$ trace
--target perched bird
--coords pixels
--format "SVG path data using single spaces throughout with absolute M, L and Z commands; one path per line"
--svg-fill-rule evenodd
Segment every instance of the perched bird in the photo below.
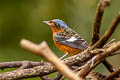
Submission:
M 82 38 L 81 38 L 79 34 L 78 34 L 73 30 L 67 26 L 65 22 L 59 19 L 53 19 L 55 20 L 46 21 L 42 21 L 47 24 L 51 27 L 53 34 L 53 39 L 55 44 L 58 48 L 58 49 L 64 53 L 70 54 L 74 55 L 79 53 L 84 50 L 87 49 L 88 45 L 86 41 Z

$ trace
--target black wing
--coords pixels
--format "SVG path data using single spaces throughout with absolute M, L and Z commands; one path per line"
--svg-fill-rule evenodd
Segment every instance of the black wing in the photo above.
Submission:
M 62 33 L 58 33 L 54 35 L 56 42 L 58 42 L 59 43 L 73 48 L 80 49 L 84 50 L 88 48 L 87 42 L 76 33 L 77 32 L 71 31 L 73 32 L 67 31 L 66 33 L 66 31 Z M 73 37 L 76 39 L 72 41 L 69 41 L 69 39 Z M 72 34 L 71 35 L 71 33 L 72 33 Z

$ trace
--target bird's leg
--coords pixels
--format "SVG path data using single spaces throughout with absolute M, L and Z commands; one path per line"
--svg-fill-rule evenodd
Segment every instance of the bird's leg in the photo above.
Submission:
M 67 53 L 63 55 L 63 56 L 59 58 L 61 60 L 66 56 L 68 55 L 68 51 Z

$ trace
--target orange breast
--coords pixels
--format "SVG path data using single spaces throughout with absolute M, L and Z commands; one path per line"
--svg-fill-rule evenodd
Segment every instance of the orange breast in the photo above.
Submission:
M 68 53 L 72 55 L 74 55 L 79 53 L 84 50 L 77 49 L 64 45 L 63 45 L 59 43 L 57 43 L 55 39 L 53 39 L 55 44 L 59 50 L 60 50 L 64 53 Z

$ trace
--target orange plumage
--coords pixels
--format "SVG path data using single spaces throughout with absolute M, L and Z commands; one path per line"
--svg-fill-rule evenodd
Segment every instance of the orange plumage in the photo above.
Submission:
M 58 49 L 64 53 L 68 53 L 72 55 L 74 55 L 79 53 L 84 50 L 77 49 L 67 46 L 61 44 L 56 42 L 56 41 L 53 36 L 54 43 L 57 47 Z
M 57 29 L 53 26 L 51 26 L 51 28 L 53 32 L 53 37 L 54 43 L 58 49 L 64 53 L 68 53 L 72 55 L 74 55 L 79 53 L 84 50 L 78 49 L 77 49 L 64 45 L 57 42 L 56 41 L 54 35 L 56 34 L 54 33 L 61 32 L 65 29 L 58 29 L 60 30 Z
M 59 30 L 55 28 L 57 27 L 52 26 L 51 27 L 53 33 L 53 37 L 54 43 L 58 49 L 64 53 L 68 53 L 72 55 L 74 55 L 79 53 L 84 50 L 77 49 L 67 46 L 64 45 L 57 42 L 56 41 L 54 37 L 55 33 L 60 32 L 64 31 L 62 30 L 64 29 L 59 29 Z

